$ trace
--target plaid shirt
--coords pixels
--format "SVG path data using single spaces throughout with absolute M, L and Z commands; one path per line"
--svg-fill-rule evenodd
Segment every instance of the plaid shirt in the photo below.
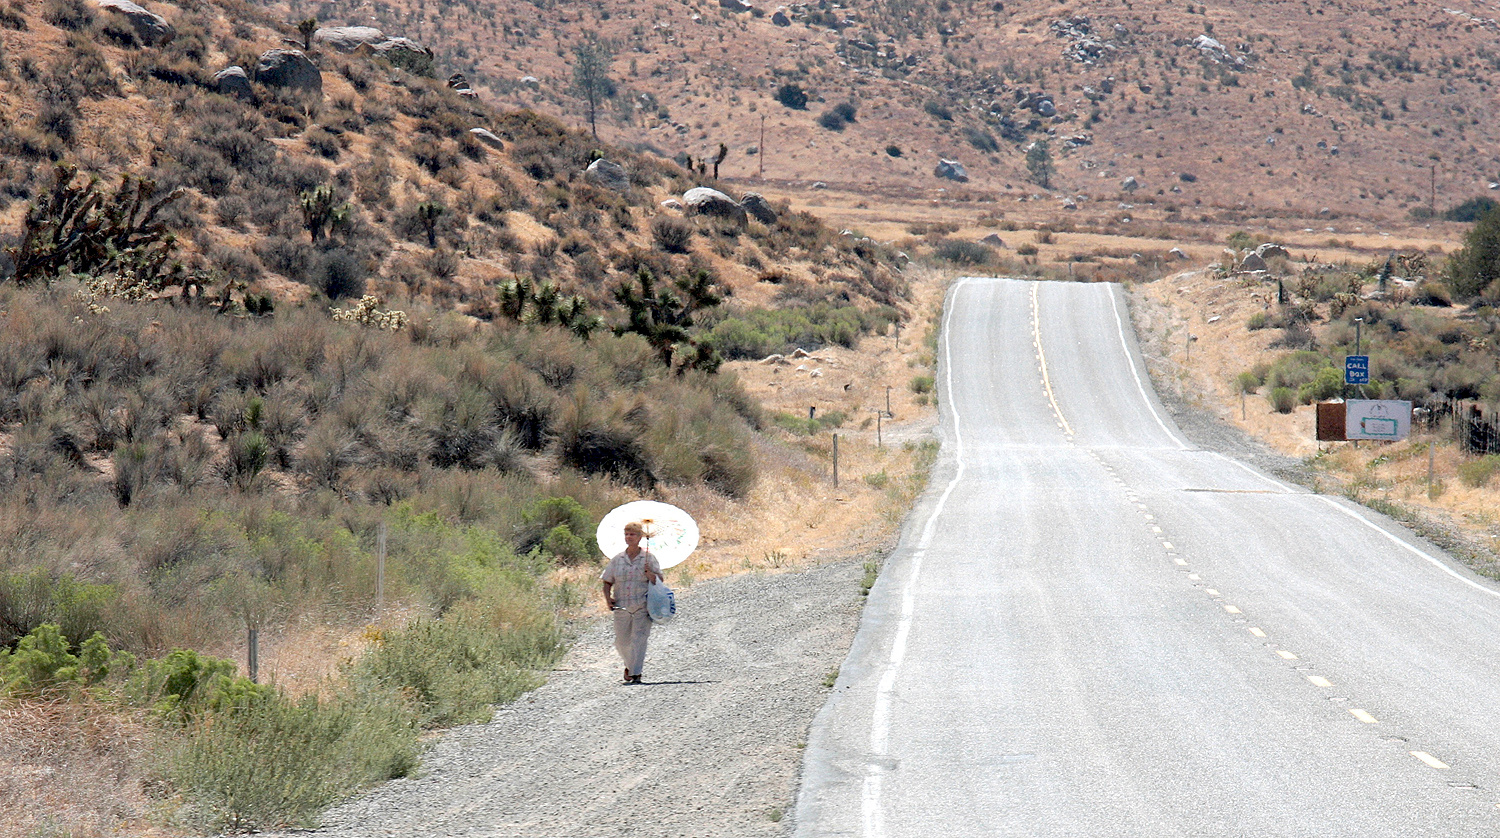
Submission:
M 657 560 L 648 550 L 642 549 L 633 560 L 623 551 L 611 559 L 600 576 L 601 581 L 611 583 L 611 595 L 617 607 L 629 611 L 635 611 L 645 607 L 649 582 L 645 571 L 649 570 L 660 579 L 661 571 Z

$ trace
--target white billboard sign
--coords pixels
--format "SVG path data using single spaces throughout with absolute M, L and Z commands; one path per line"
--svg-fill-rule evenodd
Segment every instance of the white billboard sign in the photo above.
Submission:
M 1346 400 L 1345 433 L 1347 440 L 1376 440 L 1395 441 L 1407 438 L 1410 432 L 1412 405 L 1411 401 L 1395 400 Z

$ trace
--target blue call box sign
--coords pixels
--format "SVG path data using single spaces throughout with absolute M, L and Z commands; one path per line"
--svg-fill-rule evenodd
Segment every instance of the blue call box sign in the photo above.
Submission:
M 1369 355 L 1352 355 L 1346 356 L 1345 371 L 1345 383 L 1353 385 L 1369 384 Z

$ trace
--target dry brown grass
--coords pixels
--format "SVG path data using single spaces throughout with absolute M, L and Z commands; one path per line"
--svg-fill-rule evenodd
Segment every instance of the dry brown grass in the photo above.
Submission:
M 178 833 L 159 824 L 160 802 L 153 792 L 147 746 L 153 734 L 142 715 L 86 699 L 52 699 L 0 702 L 0 821 L 0 838 L 30 838 L 60 835 L 88 838 L 119 835 L 164 836 Z

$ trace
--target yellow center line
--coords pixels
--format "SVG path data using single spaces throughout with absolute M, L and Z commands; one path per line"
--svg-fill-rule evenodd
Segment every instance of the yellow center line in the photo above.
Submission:
M 1261 629 L 1257 627 L 1251 627 L 1247 630 L 1254 636 L 1260 638 L 1264 638 L 1268 635 Z
M 1409 753 L 1430 767 L 1436 769 L 1448 769 L 1450 766 L 1428 753 L 1421 751 L 1412 751 Z
M 1326 688 L 1332 686 L 1332 683 L 1322 676 L 1311 675 L 1307 676 L 1307 680 L 1315 686 Z
M 1031 291 L 1031 302 L 1034 338 L 1034 343 L 1042 375 L 1044 389 L 1060 425 L 1067 436 L 1073 436 L 1073 431 L 1063 415 L 1056 401 L 1054 392 L 1051 386 L 1049 374 L 1040 334 L 1038 292 L 1039 283 L 1033 283 Z
M 1299 657 L 1287 650 L 1276 650 L 1276 654 L 1286 660 L 1297 660 Z
M 1348 710 L 1359 721 L 1366 724 L 1373 724 L 1377 723 L 1377 719 L 1363 709 L 1354 709 L 1352 708 Z

